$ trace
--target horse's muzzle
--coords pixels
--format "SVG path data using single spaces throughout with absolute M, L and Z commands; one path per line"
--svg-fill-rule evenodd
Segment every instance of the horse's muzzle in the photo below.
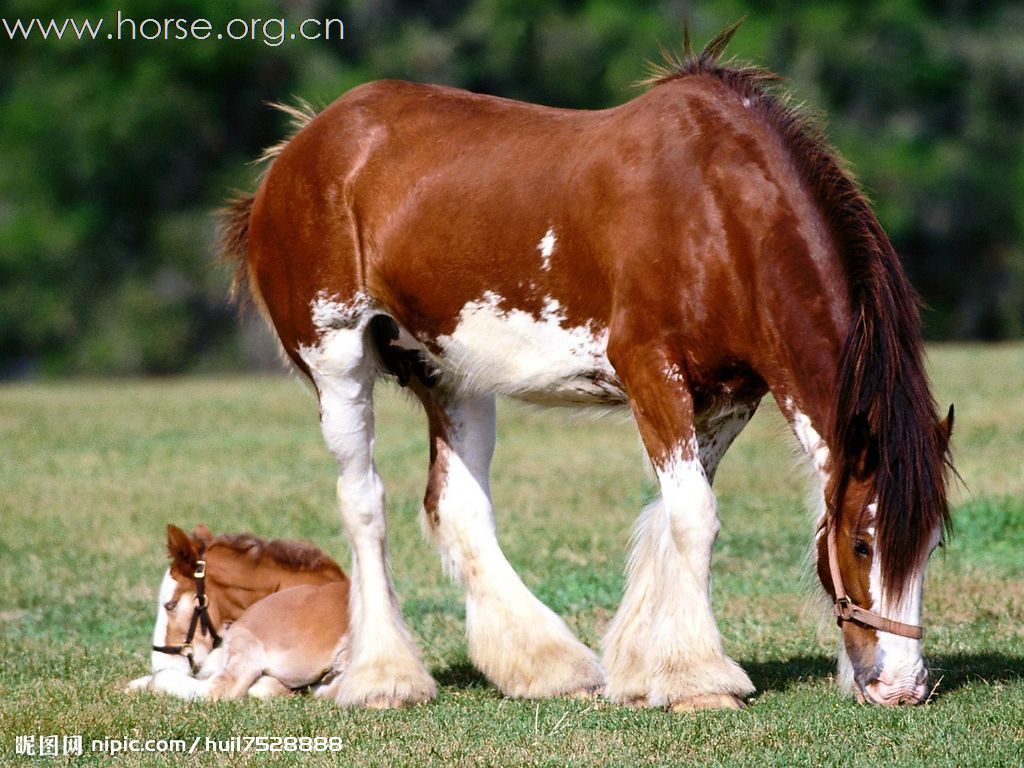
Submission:
M 864 702 L 884 706 L 918 705 L 924 702 L 928 697 L 929 692 L 927 671 L 922 669 L 917 675 L 901 679 L 894 683 L 887 683 L 881 678 L 876 679 L 859 690 L 859 698 Z

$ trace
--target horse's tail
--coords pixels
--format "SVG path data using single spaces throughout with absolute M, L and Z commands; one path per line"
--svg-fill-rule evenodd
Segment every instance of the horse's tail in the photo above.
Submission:
M 256 194 L 239 194 L 228 202 L 226 206 L 219 211 L 218 242 L 220 259 L 234 266 L 234 275 L 232 281 L 230 295 L 235 302 L 242 303 L 252 299 L 259 307 L 262 303 L 258 287 L 252 277 L 250 270 L 248 254 L 248 240 L 250 220 Z
M 258 285 L 250 269 L 248 247 L 249 227 L 256 194 L 239 193 L 219 211 L 218 248 L 221 259 L 234 265 L 234 273 L 230 295 L 235 302 L 244 303 L 251 300 L 264 312 L 264 305 Z M 295 135 L 316 118 L 318 110 L 306 101 L 298 99 L 295 105 L 276 103 L 269 105 L 288 116 L 292 129 L 290 136 L 265 150 L 258 161 L 268 169 Z

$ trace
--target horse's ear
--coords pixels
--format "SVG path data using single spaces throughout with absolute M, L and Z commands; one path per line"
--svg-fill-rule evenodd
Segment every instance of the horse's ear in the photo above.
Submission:
M 209 545 L 213 539 L 213 535 L 209 528 L 203 524 L 197 524 L 192 533 L 192 538 L 201 543 L 205 547 Z
M 181 566 L 183 570 L 194 569 L 199 558 L 195 544 L 185 531 L 169 523 L 167 529 L 167 539 L 168 553 L 173 563 Z
M 944 439 L 944 448 L 948 449 L 949 444 L 952 434 L 954 425 L 955 415 L 954 405 L 950 404 L 947 415 L 940 423 L 940 427 L 941 433 Z

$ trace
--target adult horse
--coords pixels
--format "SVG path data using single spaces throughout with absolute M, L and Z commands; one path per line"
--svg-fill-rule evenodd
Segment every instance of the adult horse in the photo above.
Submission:
M 836 601 L 847 666 L 862 698 L 881 704 L 920 702 L 927 692 L 918 625 L 925 564 L 948 519 L 944 471 L 949 425 L 940 424 L 924 373 L 916 302 L 893 249 L 865 200 L 823 138 L 770 89 L 770 73 L 718 63 L 733 26 L 695 55 L 688 49 L 655 71 L 645 94 L 619 107 L 594 112 L 553 109 L 435 86 L 387 81 L 357 87 L 318 115 L 305 115 L 297 135 L 267 153 L 271 163 L 255 195 L 238 199 L 225 214 L 224 251 L 272 323 L 289 358 L 315 385 L 326 444 L 339 463 L 338 509 L 353 550 L 350 664 L 339 683 L 337 700 L 343 705 L 398 705 L 430 699 L 436 691 L 403 621 L 386 565 L 384 491 L 373 461 L 373 383 L 384 372 L 409 384 L 425 408 L 430 428 L 430 467 L 424 518 L 445 562 L 465 586 L 468 644 L 473 663 L 507 695 L 536 698 L 602 690 L 614 701 L 684 709 L 739 706 L 754 689 L 748 677 L 723 651 L 709 596 L 710 558 L 719 523 L 711 482 L 720 459 L 769 391 L 816 467 L 824 492 L 815 540 L 821 581 Z M 606 634 L 603 664 L 527 589 L 504 557 L 495 535 L 488 476 L 495 440 L 495 394 L 551 405 L 630 406 L 660 484 L 662 498 L 645 509 L 635 529 L 624 599 Z

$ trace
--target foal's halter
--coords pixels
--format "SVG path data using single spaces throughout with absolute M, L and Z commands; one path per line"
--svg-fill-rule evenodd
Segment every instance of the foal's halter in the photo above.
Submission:
M 180 645 L 166 646 L 153 646 L 153 651 L 175 655 L 182 655 L 187 658 L 193 675 L 197 672 L 198 668 L 195 662 L 192 643 L 197 627 L 201 626 L 204 633 L 208 633 L 212 639 L 214 648 L 219 647 L 222 642 L 209 617 L 208 608 L 209 600 L 205 590 L 206 562 L 203 558 L 196 562 L 196 569 L 193 575 L 196 589 L 193 612 L 184 643 Z
M 834 614 L 840 627 L 844 622 L 849 621 L 878 630 L 914 639 L 919 639 L 924 635 L 922 626 L 903 623 L 882 616 L 872 611 L 863 608 L 853 603 L 847 594 L 842 580 L 839 566 L 836 537 L 837 533 L 835 524 L 830 520 L 826 530 L 829 566 L 835 595 Z

